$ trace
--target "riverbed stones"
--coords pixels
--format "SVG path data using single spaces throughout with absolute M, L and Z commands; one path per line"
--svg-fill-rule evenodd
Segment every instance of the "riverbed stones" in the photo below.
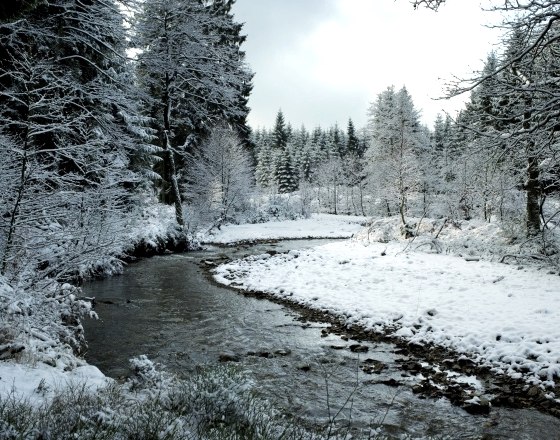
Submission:
M 223 352 L 218 355 L 219 362 L 225 363 L 228 362 L 240 362 L 240 356 L 234 353 L 230 352 Z
M 353 344 L 349 346 L 350 351 L 356 353 L 364 353 L 369 351 L 369 347 L 365 346 L 367 345 L 357 344 Z
M 464 402 L 462 406 L 463 409 L 470 414 L 478 415 L 478 414 L 482 415 L 486 415 L 490 413 L 491 405 L 489 400 L 483 397 L 475 397 Z
M 360 367 L 360 368 L 364 373 L 369 374 L 378 374 L 382 372 L 387 366 L 383 362 L 374 359 L 368 358 L 363 363 Z
M 287 348 L 283 348 L 285 349 L 279 349 L 274 351 L 274 354 L 280 356 L 287 356 L 291 354 L 291 350 Z

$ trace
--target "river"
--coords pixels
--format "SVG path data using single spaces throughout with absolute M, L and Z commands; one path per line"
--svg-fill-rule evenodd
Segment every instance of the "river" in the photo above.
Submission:
M 472 415 L 442 399 L 426 399 L 412 392 L 413 378 L 404 378 L 394 346 L 381 343 L 361 343 L 368 348 L 367 353 L 355 353 L 348 349 L 354 343 L 324 331 L 324 324 L 301 322 L 295 312 L 272 302 L 243 296 L 231 290 L 217 286 L 210 282 L 199 265 L 200 261 L 223 254 L 233 258 L 273 249 L 278 251 L 315 246 L 325 240 L 299 240 L 224 249 L 211 247 L 206 250 L 151 258 L 129 265 L 123 275 L 87 283 L 84 289 L 86 295 L 97 297 L 96 310 L 100 317 L 99 321 L 87 320 L 84 324 L 89 345 L 86 359 L 111 377 L 120 378 L 128 373 L 128 359 L 142 354 L 180 374 L 187 374 L 198 366 L 216 364 L 228 357 L 233 358 L 251 375 L 260 393 L 288 414 L 298 415 L 313 423 L 324 423 L 344 406 L 337 418 L 338 426 L 351 425 L 356 439 L 372 424 L 380 424 L 384 433 L 391 436 L 408 435 L 412 437 L 433 436 L 438 438 L 539 439 L 560 438 L 560 419 L 531 409 L 493 408 L 489 415 Z M 362 370 L 365 364 L 373 366 L 374 374 L 367 374 Z

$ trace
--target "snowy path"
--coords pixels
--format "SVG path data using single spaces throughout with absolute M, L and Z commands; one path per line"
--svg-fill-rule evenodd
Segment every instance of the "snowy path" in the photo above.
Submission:
M 367 328 L 375 329 L 395 325 L 397 335 L 418 342 L 432 342 L 469 354 L 476 360 L 492 365 L 497 372 L 506 371 L 515 378 L 523 373 L 536 382 L 545 382 L 560 374 L 560 277 L 529 268 L 520 270 L 508 265 L 488 262 L 468 262 L 459 257 L 413 252 L 401 253 L 403 245 L 374 243 L 367 245 L 354 241 L 326 244 L 314 249 L 273 256 L 252 257 L 220 266 L 214 275 L 217 281 L 246 289 L 264 291 L 302 303 L 312 307 L 345 316 L 349 323 L 358 323 Z

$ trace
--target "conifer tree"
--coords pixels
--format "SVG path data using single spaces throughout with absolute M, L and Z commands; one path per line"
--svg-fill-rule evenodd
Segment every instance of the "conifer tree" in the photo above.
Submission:
M 391 204 L 395 204 L 403 225 L 406 226 L 406 216 L 409 193 L 419 190 L 421 181 L 421 172 L 418 155 L 425 141 L 419 123 L 419 115 L 408 92 L 404 87 L 397 93 L 392 86 L 379 95 L 370 109 L 370 122 L 371 142 L 368 152 L 368 169 L 372 183 L 380 193 L 384 195 L 389 213 Z
M 361 158 L 363 151 L 361 151 L 361 147 L 360 142 L 356 134 L 355 128 L 352 119 L 349 119 L 347 129 L 347 141 L 346 150 L 347 152 Z
M 195 147 L 205 129 L 218 121 L 224 120 L 238 124 L 244 121 L 247 110 L 245 100 L 251 75 L 246 70 L 239 47 L 242 39 L 238 34 L 238 30 L 229 13 L 230 2 L 213 2 L 209 4 L 195 0 L 155 0 L 143 3 L 137 21 L 137 41 L 141 51 L 138 57 L 138 75 L 144 95 L 145 113 L 152 118 L 158 134 L 158 146 L 163 149 L 162 174 L 164 184 L 160 195 L 162 200 L 175 206 L 177 224 L 184 225 L 184 219 L 179 180 L 183 157 L 187 149 Z

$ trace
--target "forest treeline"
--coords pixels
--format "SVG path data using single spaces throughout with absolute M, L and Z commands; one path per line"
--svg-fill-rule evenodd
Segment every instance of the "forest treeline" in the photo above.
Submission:
M 520 2 L 505 1 L 489 9 L 505 16 L 502 26 L 505 37 L 487 57 L 482 69 L 471 77 L 448 84 L 447 96 L 470 93 L 465 108 L 455 116 L 439 115 L 430 129 L 420 123 L 420 114 L 405 86 L 397 91 L 392 85 L 379 94 L 368 110 L 368 124 L 358 131 L 350 119 L 347 128 L 294 129 L 279 111 L 274 128 L 257 130 L 252 137 L 256 146 L 256 179 L 261 186 L 279 192 L 290 192 L 297 188 L 321 208 L 330 212 L 369 215 L 399 215 L 405 230 L 409 230 L 408 217 L 433 217 L 454 220 L 479 218 L 488 221 L 498 220 L 513 238 L 536 237 L 554 230 L 560 210 L 554 196 L 558 192 L 560 168 L 558 163 L 560 122 L 559 88 L 560 68 L 559 23 L 560 1 Z M 431 0 L 412 3 L 437 9 L 444 1 Z

